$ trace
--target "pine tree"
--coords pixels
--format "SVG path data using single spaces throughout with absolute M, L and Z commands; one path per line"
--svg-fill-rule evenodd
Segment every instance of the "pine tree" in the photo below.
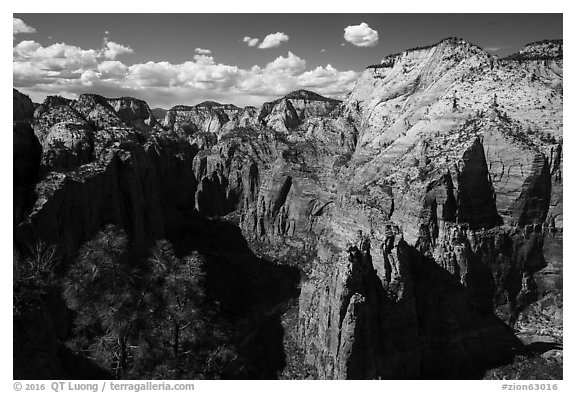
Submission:
M 124 377 L 127 372 L 131 349 L 131 342 L 141 323 L 142 298 L 138 293 L 136 284 L 141 274 L 131 261 L 127 236 L 122 230 L 110 225 L 81 247 L 76 263 L 72 266 L 64 280 L 64 298 L 70 308 L 76 312 L 75 330 L 80 336 L 76 343 L 84 343 L 87 347 L 81 348 L 102 365 L 114 371 L 117 377 Z
M 156 292 L 154 296 L 155 300 L 154 320 L 158 322 L 157 329 L 160 335 L 164 335 L 166 341 L 171 348 L 173 356 L 178 356 L 182 350 L 189 349 L 201 335 L 204 319 L 202 315 L 201 308 L 204 297 L 203 285 L 204 275 L 203 265 L 205 259 L 196 252 L 182 259 L 176 257 L 170 243 L 164 240 L 158 242 L 154 248 L 149 259 L 151 267 L 151 281 L 155 283 Z

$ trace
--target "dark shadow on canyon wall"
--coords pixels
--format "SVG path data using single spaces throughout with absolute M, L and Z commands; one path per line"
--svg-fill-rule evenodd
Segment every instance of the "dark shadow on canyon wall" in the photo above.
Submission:
M 206 294 L 209 301 L 218 305 L 218 315 L 230 329 L 232 343 L 236 348 L 244 363 L 244 372 L 240 375 L 234 373 L 233 378 L 248 379 L 276 379 L 286 365 L 286 354 L 283 346 L 284 330 L 280 317 L 291 300 L 299 296 L 300 271 L 292 266 L 275 264 L 254 254 L 237 226 L 226 221 L 205 219 L 193 213 L 186 231 L 179 230 L 169 233 L 168 237 L 178 254 L 185 255 L 195 249 L 207 258 L 206 271 Z
M 205 257 L 205 287 L 207 303 L 211 305 L 209 320 L 214 322 L 213 328 L 223 334 L 222 342 L 229 348 L 233 348 L 238 357 L 232 362 L 218 367 L 218 378 L 235 379 L 276 379 L 286 365 L 286 355 L 283 342 L 284 332 L 280 317 L 291 300 L 299 296 L 300 272 L 296 268 L 272 263 L 255 255 L 250 249 L 239 228 L 231 223 L 219 220 L 210 220 L 191 211 L 181 214 L 178 222 L 166 236 L 173 245 L 177 256 L 184 256 L 196 251 Z M 66 307 L 61 296 L 62 289 L 56 283 L 40 296 L 34 309 L 26 310 L 26 315 L 14 317 L 14 379 L 108 379 L 113 377 L 91 360 L 78 353 L 72 353 L 63 343 L 71 338 L 74 314 Z M 55 283 L 63 272 L 57 271 Z M 153 241 L 147 247 L 152 247 Z
M 496 316 L 491 307 L 478 306 L 477 291 L 468 289 L 460 283 L 459 278 L 436 264 L 434 260 L 421 254 L 417 249 L 410 247 L 409 255 L 412 260 L 412 272 L 414 280 L 414 289 L 416 313 L 418 321 L 418 334 L 420 345 L 420 377 L 424 379 L 482 379 L 487 370 L 513 362 L 516 355 L 525 353 L 524 345 L 515 335 L 513 329 Z

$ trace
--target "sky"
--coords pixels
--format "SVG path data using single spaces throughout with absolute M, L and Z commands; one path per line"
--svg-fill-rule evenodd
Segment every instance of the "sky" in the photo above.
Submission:
M 240 106 L 261 104 L 298 89 L 308 89 L 330 97 L 341 98 L 353 88 L 355 82 L 367 65 L 377 63 L 387 55 L 418 46 L 431 44 L 449 36 L 456 36 L 478 45 L 498 56 L 504 56 L 517 51 L 526 44 L 537 40 L 562 38 L 563 25 L 562 14 L 13 14 L 13 86 L 39 103 L 48 95 L 60 95 L 73 99 L 83 93 L 96 93 L 108 97 L 131 96 L 146 100 L 151 107 L 169 108 L 178 104 L 192 105 L 208 99 Z

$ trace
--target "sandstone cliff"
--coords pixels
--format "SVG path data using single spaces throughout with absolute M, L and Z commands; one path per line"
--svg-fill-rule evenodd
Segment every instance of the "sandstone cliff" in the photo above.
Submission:
M 175 131 L 184 137 L 191 136 L 198 132 L 218 134 L 222 126 L 226 123 L 234 116 L 240 112 L 240 108 L 227 104 L 221 104 L 214 102 L 204 102 L 192 107 L 190 106 L 179 105 L 172 108 L 167 112 L 163 122 L 164 126 Z
M 298 90 L 288 94 L 281 99 L 275 101 L 264 103 L 258 117 L 263 124 L 277 131 L 286 132 L 295 128 L 303 122 L 307 118 L 318 116 L 326 116 L 340 104 L 340 100 L 331 99 L 324 97 L 312 92 L 304 90 Z
M 307 140 L 307 148 L 300 151 L 298 143 L 275 161 L 261 186 L 257 201 L 243 213 L 242 222 L 246 235 L 272 244 L 299 247 L 301 251 L 325 239 L 331 245 L 322 247 L 335 252 L 316 250 L 317 256 L 310 270 L 326 270 L 335 254 L 358 242 L 358 232 L 366 234 L 379 249 L 388 249 L 387 223 L 398 226 L 403 238 L 451 274 L 471 296 L 465 314 L 496 312 L 512 324 L 520 310 L 537 297 L 537 281 L 557 283 L 561 268 L 557 247 L 562 231 L 550 228 L 551 197 L 561 202 L 560 184 L 552 191 L 553 179 L 559 179 L 561 156 L 555 156 L 562 133 L 562 59 L 558 58 L 544 62 L 538 60 L 519 63 L 494 58 L 480 48 L 458 39 L 447 39 L 436 45 L 388 57 L 380 66 L 367 69 L 340 112 L 353 122 L 340 138 L 354 140 L 351 151 L 330 151 L 331 158 L 342 153 L 339 171 L 329 172 L 329 165 L 313 166 L 322 155 L 317 137 Z M 322 376 L 350 377 L 337 364 L 326 364 L 328 356 L 343 364 L 342 353 L 329 334 L 306 330 L 301 337 L 302 344 L 316 343 L 308 358 Z M 305 282 L 300 299 L 301 321 L 310 320 L 315 312 L 322 326 L 329 324 L 326 310 L 313 301 L 316 290 L 337 288 L 343 278 L 333 277 L 322 282 Z M 305 130 L 293 125 L 295 108 L 285 99 L 276 106 L 278 123 L 295 129 L 289 140 Z M 385 254 L 373 253 L 371 257 L 377 275 L 383 281 L 391 272 Z M 354 364 L 354 356 L 349 353 L 343 357 Z M 476 355 L 472 345 L 467 356 L 472 358 Z M 363 295 L 356 298 L 360 304 L 366 304 Z M 552 154 L 558 168 L 552 169 Z M 337 146 L 334 140 L 329 143 L 332 150 Z M 339 294 L 334 304 L 342 302 Z M 499 334 L 510 336 L 503 329 Z
M 177 221 L 177 210 L 193 209 L 196 183 L 192 168 L 192 162 L 198 147 L 187 143 L 176 135 L 157 128 L 155 120 L 145 102 L 131 98 L 109 99 L 95 95 L 81 95 L 78 101 L 49 96 L 37 109 L 32 123 L 34 133 L 25 122 L 14 127 L 15 190 L 24 185 L 32 186 L 35 201 L 27 218 L 18 213 L 18 225 L 15 229 L 15 242 L 24 244 L 39 240 L 58 245 L 65 259 L 72 258 L 81 243 L 89 238 L 105 224 L 112 222 L 128 229 L 134 234 L 136 243 L 142 244 L 163 234 L 165 223 Z M 39 171 L 37 160 L 40 154 L 43 171 Z

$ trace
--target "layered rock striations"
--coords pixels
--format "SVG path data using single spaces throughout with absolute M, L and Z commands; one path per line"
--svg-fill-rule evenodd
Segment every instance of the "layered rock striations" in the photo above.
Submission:
M 108 104 L 113 108 L 119 118 L 128 125 L 141 129 L 149 129 L 153 127 L 157 124 L 157 120 L 146 102 L 141 100 L 135 99 L 131 97 L 124 97 L 118 98 L 107 99 Z
M 379 250 L 389 249 L 388 228 L 398 227 L 402 237 L 423 255 L 433 259 L 469 296 L 461 314 L 471 316 L 464 324 L 495 309 L 504 320 L 513 323 L 519 311 L 537 297 L 540 271 L 547 266 L 547 255 L 553 255 L 559 238 L 550 229 L 549 209 L 554 193 L 561 202 L 560 192 L 552 192 L 554 175 L 551 155 L 558 151 L 562 133 L 562 59 L 517 63 L 495 59 L 480 48 L 457 39 L 448 39 L 434 46 L 406 52 L 386 59 L 381 66 L 368 69 L 339 111 L 357 132 L 346 134 L 356 142 L 350 152 L 341 152 L 345 164 L 330 178 L 326 166 L 303 174 L 296 163 L 276 161 L 260 190 L 257 203 L 243 213 L 243 227 L 247 235 L 267 242 L 295 247 L 327 241 L 330 245 L 317 248 L 312 270 L 328 270 L 335 255 L 356 242 L 358 232 L 364 233 Z M 330 364 L 326 359 L 342 356 L 342 352 L 325 330 L 307 329 L 301 335 L 303 345 L 314 342 L 314 349 L 309 350 L 308 359 L 323 377 L 351 377 L 345 372 L 336 372 L 342 359 Z M 329 277 L 320 282 L 305 282 L 300 299 L 301 320 L 310 320 L 315 312 L 320 326 L 328 325 L 329 312 L 315 300 L 319 294 L 337 287 L 342 277 Z M 293 129 L 288 136 L 294 138 L 305 125 L 293 126 L 295 109 L 285 100 L 277 105 L 279 124 Z M 377 276 L 384 282 L 392 270 L 383 253 L 373 253 L 371 257 Z M 480 340 L 499 341 L 495 336 L 509 337 L 509 332 L 498 328 L 480 333 L 469 333 L 463 328 L 454 335 L 488 335 Z M 311 147 L 300 162 L 315 162 L 319 150 Z M 472 345 L 462 352 L 473 359 L 480 347 Z M 320 214 L 310 214 L 315 209 L 303 209 L 319 200 Z M 309 183 L 314 174 L 321 174 L 315 182 Z M 311 139 L 310 144 L 318 147 L 318 140 Z M 354 364 L 354 355 L 344 355 Z M 332 305 L 342 302 L 340 294 Z M 307 239 L 299 243 L 291 239 Z M 549 275 L 544 281 L 554 281 Z M 513 340 L 503 340 L 513 346 Z
M 26 217 L 19 213 L 15 230 L 15 242 L 23 246 L 38 241 L 57 245 L 65 260 L 73 258 L 80 244 L 88 239 L 107 223 L 115 223 L 133 233 L 136 244 L 143 244 L 164 234 L 166 225 L 177 223 L 177 211 L 193 209 L 196 186 L 192 163 L 198 149 L 172 133 L 156 128 L 155 120 L 145 102 L 131 98 L 109 99 L 95 95 L 81 95 L 78 101 L 49 96 L 37 109 L 31 122 L 34 132 L 27 123 L 14 127 L 15 183 L 32 185 L 33 200 Z M 29 155 L 25 161 L 23 155 Z
M 184 137 L 191 136 L 198 132 L 218 134 L 223 125 L 240 112 L 240 109 L 230 104 L 221 104 L 211 101 L 207 101 L 194 106 L 189 106 L 179 105 L 172 108 L 167 112 L 163 122 L 164 126 L 175 131 Z
M 339 100 L 327 98 L 306 90 L 299 90 L 290 93 L 278 100 L 270 102 L 264 103 L 258 117 L 263 124 L 279 132 L 287 132 L 294 129 L 303 122 L 306 118 L 326 116 L 331 112 L 340 104 Z
M 382 280 L 374 269 L 371 254 L 382 250 L 370 250 L 369 239 L 361 238 L 360 243 L 332 256 L 330 263 L 331 269 L 310 278 L 301 295 L 299 332 L 308 361 L 316 365 L 319 377 L 331 379 L 379 379 L 448 378 L 477 377 L 476 373 L 487 365 L 510 358 L 514 348 L 521 347 L 520 341 L 513 335 L 511 329 L 489 312 L 482 314 L 468 305 L 471 295 L 467 289 L 445 270 L 402 240 L 392 240 L 385 249 L 386 275 Z M 325 317 L 320 319 L 314 316 L 318 312 Z
M 177 105 L 167 112 L 163 122 L 164 126 L 175 131 L 181 135 L 191 137 L 197 133 L 207 133 L 216 134 L 219 138 L 238 127 L 255 127 L 264 126 L 278 132 L 287 132 L 294 129 L 308 118 L 326 116 L 338 106 L 341 101 L 324 97 L 318 94 L 304 90 L 299 90 L 290 93 L 278 100 L 264 103 L 261 108 L 250 107 L 240 108 L 230 104 L 222 104 L 211 101 L 203 102 L 194 106 Z

